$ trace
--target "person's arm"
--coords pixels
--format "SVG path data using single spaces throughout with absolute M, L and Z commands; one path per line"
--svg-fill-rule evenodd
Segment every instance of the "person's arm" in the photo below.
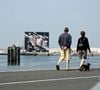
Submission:
M 58 43 L 61 49 L 61 36 L 59 36 L 58 41 Z
M 76 52 L 77 51 L 78 53 L 79 47 L 78 48 L 79 44 L 80 39 L 78 39 L 77 46 Z
M 91 54 L 91 52 L 89 42 L 87 37 L 87 48 Z
M 69 37 L 67 46 L 69 49 L 72 43 L 72 36 L 70 34 Z

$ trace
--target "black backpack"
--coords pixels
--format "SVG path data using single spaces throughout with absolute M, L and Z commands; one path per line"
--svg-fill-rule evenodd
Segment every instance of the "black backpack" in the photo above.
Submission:
M 80 38 L 79 41 L 78 46 L 79 48 L 83 48 L 84 47 L 86 43 L 84 42 L 86 42 L 86 38 L 84 37 L 82 38 Z

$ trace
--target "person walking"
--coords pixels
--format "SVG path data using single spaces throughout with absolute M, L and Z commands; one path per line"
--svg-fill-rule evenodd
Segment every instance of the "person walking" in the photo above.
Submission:
M 80 33 L 81 37 L 78 39 L 77 46 L 77 53 L 79 54 L 80 60 L 80 69 L 82 65 L 86 63 L 85 60 L 86 62 L 87 56 L 87 51 L 89 51 L 91 53 L 90 47 L 88 39 L 85 35 L 85 31 L 81 31 Z
M 72 36 L 67 32 L 69 32 L 69 28 L 67 27 L 65 27 L 64 31 L 65 32 L 61 34 L 58 39 L 58 43 L 60 47 L 60 56 L 56 66 L 57 71 L 58 70 L 60 70 L 60 66 L 59 65 L 61 61 L 65 60 L 66 62 L 66 69 L 70 70 L 69 69 L 70 58 L 71 50 Z M 68 63 L 67 64 L 67 62 L 68 62 Z M 67 68 L 67 66 L 68 66 L 68 67 Z

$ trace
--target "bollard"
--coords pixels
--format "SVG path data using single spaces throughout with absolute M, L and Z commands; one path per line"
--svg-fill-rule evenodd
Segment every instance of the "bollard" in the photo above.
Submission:
M 14 45 L 10 47 L 8 47 L 8 65 L 20 65 L 20 47 L 17 47 Z

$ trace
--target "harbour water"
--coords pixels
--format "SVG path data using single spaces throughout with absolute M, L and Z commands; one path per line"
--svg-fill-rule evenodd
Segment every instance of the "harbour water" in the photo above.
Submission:
M 19 58 L 22 58 L 20 59 L 20 63 L 19 67 L 18 65 L 14 66 L 16 65 L 11 66 L 10 64 L 8 67 L 7 60 L 7 55 L 0 55 L 0 72 L 7 72 L 11 71 L 9 72 L 16 71 L 30 71 L 34 70 L 32 71 L 37 70 L 53 70 L 57 69 L 55 67 L 58 60 L 59 56 L 27 56 L 23 55 Z M 100 56 L 88 56 L 87 62 L 91 63 L 91 68 L 100 68 Z M 70 64 L 70 68 L 73 69 L 78 69 L 79 67 L 79 65 L 80 61 L 78 56 L 72 56 L 72 58 Z M 61 69 L 65 69 L 66 65 L 64 60 L 60 65 Z

